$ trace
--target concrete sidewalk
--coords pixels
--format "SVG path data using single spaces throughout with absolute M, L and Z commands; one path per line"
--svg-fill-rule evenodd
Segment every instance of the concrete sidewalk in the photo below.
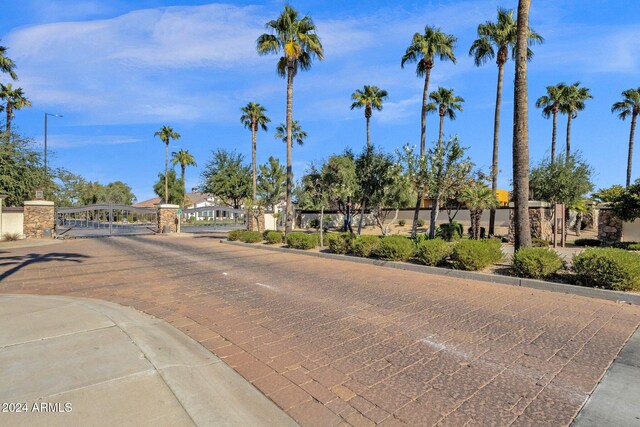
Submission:
M 168 323 L 126 307 L 98 300 L 64 297 L 17 295 L 0 295 L 0 405 L 0 425 L 24 426 L 101 425 L 169 426 L 206 425 L 296 426 L 294 421 L 238 374 L 204 348 Z

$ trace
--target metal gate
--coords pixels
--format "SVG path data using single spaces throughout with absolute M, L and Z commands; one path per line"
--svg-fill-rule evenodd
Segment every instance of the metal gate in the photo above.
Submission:
M 56 207 L 56 235 L 63 238 L 68 237 L 91 237 L 121 235 L 150 234 L 158 233 L 158 212 L 156 208 L 138 208 L 126 205 L 108 204 L 97 204 L 77 207 Z

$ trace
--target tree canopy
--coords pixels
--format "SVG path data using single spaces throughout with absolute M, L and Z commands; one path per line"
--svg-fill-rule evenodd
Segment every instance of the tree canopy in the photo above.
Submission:
M 246 198 L 251 196 L 252 187 L 251 174 L 251 167 L 244 164 L 244 156 L 238 153 L 228 151 L 224 149 L 219 149 L 213 152 L 212 159 L 208 161 L 202 174 L 202 178 L 201 191 L 213 194 L 218 197 L 227 205 L 237 209 L 241 206 L 243 202 Z
M 592 178 L 593 170 L 582 158 L 580 153 L 567 155 L 559 154 L 553 162 L 549 156 L 543 160 L 535 167 L 531 170 L 530 177 L 530 184 L 529 189 L 531 198 L 553 203 L 563 203 L 567 205 L 575 204 L 593 190 Z

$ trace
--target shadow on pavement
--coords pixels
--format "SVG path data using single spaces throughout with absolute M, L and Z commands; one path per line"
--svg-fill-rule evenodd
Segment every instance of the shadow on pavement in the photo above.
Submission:
M 43 263 L 55 261 L 64 262 L 73 262 L 78 263 L 83 262 L 83 260 L 91 257 L 86 255 L 74 253 L 53 253 L 39 254 L 33 253 L 20 256 L 0 257 L 0 268 L 13 265 L 13 267 L 0 274 L 0 282 L 22 269 L 32 264 Z

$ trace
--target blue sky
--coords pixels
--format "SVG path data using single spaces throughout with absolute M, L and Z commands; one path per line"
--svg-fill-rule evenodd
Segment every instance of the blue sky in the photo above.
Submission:
M 200 166 L 187 170 L 187 187 L 195 187 L 212 150 L 222 147 L 239 151 L 250 161 L 250 133 L 239 124 L 240 107 L 253 100 L 265 106 L 274 125 L 258 136 L 258 162 L 263 163 L 271 154 L 285 161 L 285 145 L 273 138 L 275 124 L 285 121 L 286 83 L 275 74 L 276 56 L 259 57 L 255 52 L 255 39 L 264 32 L 264 23 L 280 14 L 283 1 L 210 3 L 206 1 L 124 0 L 9 0 L 3 4 L 0 37 L 17 65 L 19 83 L 34 106 L 16 113 L 15 126 L 42 144 L 44 111 L 65 116 L 48 120 L 53 166 L 62 166 L 87 178 L 105 183 L 119 179 L 129 184 L 140 201 L 154 196 L 151 186 L 164 166 L 164 145 L 152 135 L 163 125 L 170 125 L 183 136 L 169 148 L 190 150 Z M 350 147 L 358 152 L 365 143 L 365 123 L 362 111 L 350 111 L 350 93 L 366 84 L 378 85 L 390 93 L 382 111 L 373 113 L 372 142 L 392 152 L 406 143 L 419 143 L 422 80 L 416 77 L 413 66 L 400 69 L 400 59 L 415 32 L 422 31 L 425 25 L 435 25 L 458 37 L 457 64 L 438 62 L 433 70 L 431 88 L 450 87 L 467 101 L 455 122 L 445 122 L 445 134 L 458 134 L 477 166 L 488 170 L 490 166 L 497 67 L 491 62 L 477 69 L 467 53 L 479 23 L 495 19 L 497 7 L 517 8 L 517 0 L 419 1 L 298 1 L 291 4 L 301 12 L 314 17 L 327 57 L 296 77 L 294 88 L 294 116 L 310 136 L 303 147 L 294 146 L 294 172 L 299 178 L 309 163 Z M 550 150 L 551 123 L 533 105 L 548 84 L 581 82 L 594 96 L 572 125 L 572 150 L 580 150 L 596 170 L 596 187 L 624 184 L 630 122 L 622 122 L 609 111 L 624 89 L 640 86 L 640 2 L 558 0 L 553 2 L 533 0 L 530 25 L 547 40 L 535 49 L 535 57 L 529 68 L 531 161 L 535 164 Z M 511 172 L 513 61 L 507 62 L 500 137 L 500 187 L 509 188 Z M 428 116 L 427 141 L 437 138 L 437 116 Z M 566 116 L 559 118 L 558 149 L 564 146 Z M 635 153 L 633 178 L 640 176 L 640 154 Z

